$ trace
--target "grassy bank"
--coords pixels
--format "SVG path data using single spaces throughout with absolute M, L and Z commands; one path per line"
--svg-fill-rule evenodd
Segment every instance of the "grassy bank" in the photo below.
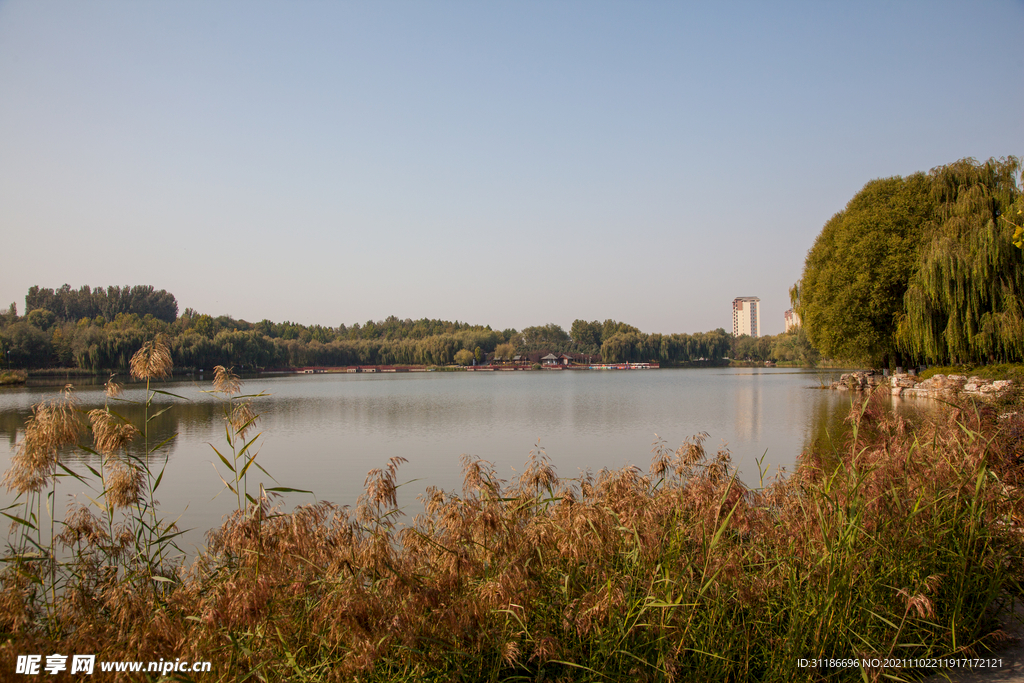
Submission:
M 126 425 L 111 411 L 92 411 L 87 434 L 70 395 L 36 409 L 7 483 L 21 492 L 23 505 L 5 511 L 16 520 L 0 582 L 0 671 L 13 672 L 18 653 L 95 653 L 98 660 L 211 660 L 215 673 L 196 680 L 569 681 L 824 680 L 821 671 L 798 668 L 798 660 L 828 657 L 927 658 L 985 652 L 1009 595 L 1017 595 L 1021 552 L 1018 452 L 1024 443 L 1024 418 L 999 420 L 990 407 L 953 408 L 925 424 L 912 425 L 870 403 L 853 412 L 850 439 L 840 451 L 807 453 L 789 479 L 748 490 L 733 477 L 728 452 L 706 453 L 701 434 L 675 449 L 657 443 L 648 471 L 630 468 L 574 479 L 559 479 L 542 450 L 533 451 L 520 478 L 502 482 L 486 462 L 465 459 L 462 493 L 428 490 L 423 515 L 406 521 L 395 505 L 401 458 L 370 474 L 354 511 L 323 503 L 282 511 L 272 508 L 273 491 L 247 489 L 246 474 L 255 462 L 254 420 L 236 380 L 221 370 L 215 388 L 224 403 L 228 442 L 219 449 L 226 485 L 238 499 L 238 512 L 210 534 L 208 547 L 191 566 L 182 566 L 173 547 L 175 528 L 153 503 L 160 482 L 161 445 L 148 443 L 144 425 Z M 46 514 L 61 446 L 84 440 L 104 464 L 78 476 L 98 489 L 92 506 L 75 509 L 51 525 Z M 836 680 L 861 680 L 859 669 L 830 671 Z
M 22 370 L 15 370 L 11 371 L 0 371 L 0 386 L 9 385 L 24 384 L 27 380 L 27 373 Z

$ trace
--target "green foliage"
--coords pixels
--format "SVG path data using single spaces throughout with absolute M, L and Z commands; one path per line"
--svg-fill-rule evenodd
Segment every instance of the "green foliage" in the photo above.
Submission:
M 176 369 L 210 369 L 220 364 L 246 372 L 288 367 L 373 365 L 451 365 L 462 350 L 480 363 L 493 351 L 497 360 L 511 360 L 514 355 L 538 352 L 601 354 L 610 361 L 659 361 L 673 363 L 720 359 L 729 353 L 729 335 L 722 329 L 696 334 L 645 334 L 633 326 L 609 319 L 602 322 L 574 321 L 574 339 L 555 323 L 527 328 L 521 332 L 511 328 L 498 332 L 486 326 L 424 318 L 416 321 L 390 316 L 384 320 L 331 327 L 265 320 L 253 324 L 227 316 L 212 317 L 188 308 L 171 324 L 152 314 L 108 309 L 106 315 L 86 316 L 64 323 L 59 315 L 51 319 L 44 310 L 35 310 L 29 321 L 18 321 L 13 309 L 0 319 L 0 353 L 10 350 L 13 367 L 31 368 L 74 367 L 89 373 L 125 370 L 132 353 L 146 340 L 160 335 L 167 340 Z M 32 287 L 28 297 L 33 303 L 73 300 L 76 293 L 67 286 L 56 293 Z
M 898 352 L 894 336 L 898 317 L 903 312 L 903 299 L 908 280 L 916 265 L 916 255 L 928 222 L 933 220 L 934 206 L 928 178 L 920 172 L 907 178 L 896 177 L 871 181 L 838 213 L 827 222 L 808 254 L 799 288 L 799 313 L 811 343 L 824 355 L 869 364 L 888 364 Z
M 197 316 L 191 321 L 190 328 L 195 334 L 210 338 L 211 338 L 215 335 L 214 323 L 212 317 L 203 313 L 202 315 Z
M 640 333 L 640 329 L 622 322 L 618 322 L 611 319 L 606 319 L 601 325 L 601 341 L 602 343 L 616 334 L 628 334 L 632 333 L 636 334 Z
M 573 342 L 581 346 L 591 347 L 596 349 L 600 347 L 601 343 L 601 325 L 598 321 L 588 322 L 584 320 L 578 319 L 573 322 L 570 331 L 570 336 Z
M 1013 237 L 997 219 L 1011 209 L 1021 196 L 1016 177 L 1021 167 L 1018 159 L 1010 157 L 1003 160 L 990 160 L 981 164 L 967 159 L 933 170 L 930 175 L 933 196 L 938 206 L 939 225 L 920 250 L 917 269 L 910 279 L 898 332 L 901 345 L 916 357 L 931 363 L 993 362 L 1024 358 L 1024 270 L 1020 251 L 1013 245 Z
M 803 327 L 799 326 L 791 331 L 777 335 L 773 339 L 771 354 L 771 359 L 780 363 L 812 367 L 816 366 L 820 360 L 820 354 L 811 344 Z
M 510 361 L 515 355 L 515 346 L 509 343 L 502 343 L 495 347 L 494 356 L 496 360 L 505 361 Z
M 741 335 L 732 339 L 730 358 L 734 360 L 763 362 L 772 359 L 772 352 L 775 339 L 769 336 L 753 337 L 749 335 Z
M 908 365 L 919 362 L 989 362 L 1024 359 L 1024 269 L 1007 224 L 1016 228 L 1015 217 L 1023 205 L 1017 179 L 1021 164 L 1016 157 L 980 162 L 966 159 L 903 179 L 898 177 L 869 182 L 844 209 L 827 222 L 807 257 L 802 279 L 790 292 L 812 345 L 828 357 L 867 364 Z
M 4 326 L 17 322 L 18 316 L 16 303 L 12 302 L 6 312 L 0 314 L 0 326 Z
M 640 332 L 630 326 L 626 326 L 628 331 L 617 332 L 603 342 L 601 348 L 602 361 L 610 363 L 627 362 L 644 362 L 655 361 L 673 363 L 684 363 L 702 360 L 711 361 L 723 359 L 730 353 L 730 335 L 720 328 L 712 331 L 692 334 L 648 334 Z
M 26 317 L 26 322 L 31 325 L 42 330 L 48 329 L 53 325 L 56 320 L 56 316 L 52 312 L 45 308 L 31 310 Z
M 174 296 L 164 290 L 155 290 L 153 286 L 145 285 L 91 289 L 88 285 L 73 291 L 67 283 L 55 291 L 34 286 L 29 289 L 26 298 L 26 311 L 44 308 L 53 312 L 58 320 L 64 322 L 73 322 L 85 317 L 103 316 L 107 319 L 113 319 L 120 313 L 135 313 L 141 317 L 149 314 L 165 322 L 172 322 L 176 319 L 178 307 Z
M 639 356 L 643 355 L 646 345 L 639 336 L 631 333 L 617 333 L 604 340 L 601 346 L 601 358 L 604 363 L 616 363 L 640 360 Z
M 519 335 L 518 344 L 523 347 L 534 347 L 545 344 L 554 345 L 569 341 L 570 337 L 561 326 L 552 323 L 542 326 L 537 326 L 525 328 Z
M 746 334 L 731 339 L 730 358 L 736 361 L 761 363 L 771 361 L 791 366 L 814 367 L 820 362 L 820 354 L 811 345 L 803 328 L 798 326 L 791 331 L 772 336 L 763 336 L 754 338 Z
M 44 367 L 52 363 L 52 342 L 50 336 L 43 331 L 27 322 L 17 322 L 5 328 L 0 335 L 0 343 L 9 353 L 9 362 L 13 368 L 21 368 Z
M 474 360 L 474 354 L 470 351 L 466 349 L 460 349 L 455 355 L 454 359 L 457 364 L 462 366 L 471 365 Z

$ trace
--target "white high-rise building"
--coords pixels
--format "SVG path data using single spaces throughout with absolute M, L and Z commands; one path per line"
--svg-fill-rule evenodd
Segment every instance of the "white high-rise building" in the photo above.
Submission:
M 739 297 L 733 300 L 733 336 L 749 335 L 757 338 L 760 334 L 760 310 L 758 297 Z
M 801 326 L 801 321 L 799 316 L 794 309 L 789 309 L 784 313 L 785 327 L 785 332 L 788 332 L 796 328 Z

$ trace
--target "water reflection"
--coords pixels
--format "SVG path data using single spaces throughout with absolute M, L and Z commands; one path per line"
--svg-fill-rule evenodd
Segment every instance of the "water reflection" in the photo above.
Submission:
M 736 399 L 735 424 L 735 433 L 739 439 L 751 441 L 759 439 L 761 435 L 760 383 L 755 380 L 751 383 L 738 387 L 735 392 Z
M 803 452 L 812 451 L 824 457 L 825 462 L 836 462 L 838 458 L 847 453 L 850 446 L 852 431 L 851 426 L 855 415 L 865 409 L 869 396 L 858 393 L 824 391 L 823 393 L 832 393 L 842 398 L 831 405 L 824 401 L 813 404 L 811 415 L 811 426 Z M 887 393 L 881 392 L 870 398 L 870 400 L 879 402 L 885 410 L 897 413 L 912 423 L 920 421 L 942 404 L 926 398 L 913 398 L 893 397 Z
M 167 448 L 161 449 L 161 454 L 172 454 L 177 446 L 175 435 L 187 436 L 199 432 L 206 433 L 214 420 L 223 420 L 223 410 L 219 403 L 208 401 L 165 401 L 154 403 L 150 410 L 148 441 L 152 447 L 170 438 Z M 0 410 L 0 439 L 5 440 L 12 454 L 16 449 L 16 445 L 24 435 L 24 426 L 31 413 L 31 406 L 19 407 L 14 409 Z M 142 405 L 119 401 L 111 401 L 107 404 L 112 412 L 140 428 L 145 422 L 145 411 Z M 87 397 L 76 406 L 83 414 L 83 420 L 87 420 L 86 413 L 95 408 L 103 408 L 105 404 L 97 401 L 94 394 L 78 392 L 79 397 Z M 95 463 L 98 456 L 79 449 L 70 449 L 63 455 L 75 461 Z M 142 453 L 142 436 L 133 444 Z M 161 412 L 169 403 L 174 403 L 170 410 Z

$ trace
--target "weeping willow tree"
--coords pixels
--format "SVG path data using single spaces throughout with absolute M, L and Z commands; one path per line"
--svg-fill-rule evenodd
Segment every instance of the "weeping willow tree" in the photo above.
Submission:
M 968 158 L 930 172 L 932 196 L 936 202 L 938 222 L 920 250 L 916 270 L 910 278 L 896 332 L 897 344 L 908 354 L 931 363 L 979 363 L 1024 360 L 1024 258 L 1013 242 L 1013 233 L 1001 219 L 1011 208 L 1015 214 L 1021 191 L 1017 183 L 1021 162 L 1013 156 L 980 163 Z

